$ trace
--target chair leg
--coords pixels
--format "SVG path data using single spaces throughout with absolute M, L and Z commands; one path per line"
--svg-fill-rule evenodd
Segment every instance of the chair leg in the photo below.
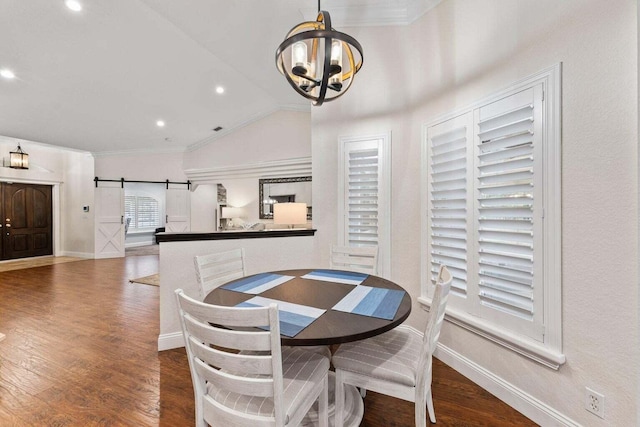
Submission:
M 428 411 L 429 415 L 429 418 L 432 424 L 435 424 L 436 422 L 435 412 L 433 403 L 432 396 L 431 388 L 428 389 L 426 398 Z
M 319 407 L 318 413 L 319 427 L 329 427 L 328 414 L 328 375 L 324 379 L 323 391 L 319 397 Z
M 420 399 L 416 399 L 416 402 L 414 403 L 415 407 L 415 423 L 416 427 L 426 427 L 426 413 L 424 401 L 420 401 Z
M 343 376 L 343 371 L 336 369 L 335 372 L 335 404 L 334 423 L 334 427 L 343 427 L 344 419 L 344 414 L 345 398 Z

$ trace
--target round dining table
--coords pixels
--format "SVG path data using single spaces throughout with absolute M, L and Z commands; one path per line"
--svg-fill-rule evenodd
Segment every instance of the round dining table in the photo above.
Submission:
M 411 312 L 411 298 L 403 288 L 393 282 L 377 276 L 369 275 L 359 284 L 363 286 L 399 291 L 403 293 L 395 315 L 389 320 L 381 318 L 333 309 L 342 299 L 355 289 L 357 285 L 306 278 L 302 277 L 318 269 L 297 269 L 269 272 L 272 274 L 293 277 L 289 280 L 256 295 L 269 299 L 327 310 L 302 330 L 294 336 L 281 335 L 281 344 L 287 346 L 310 346 L 333 345 L 365 339 L 391 330 L 405 321 Z M 204 302 L 211 304 L 227 306 L 235 306 L 254 298 L 256 294 L 245 293 L 227 289 L 224 287 L 236 281 L 232 281 L 213 290 L 205 297 Z M 359 391 L 354 387 L 348 386 L 345 390 L 345 426 L 357 427 L 362 419 L 364 407 Z M 334 381 L 330 381 L 329 399 L 330 425 L 333 425 L 334 395 Z M 305 419 L 303 426 L 317 426 L 317 415 L 311 411 Z M 252 280 L 250 275 L 240 280 Z M 337 270 L 322 270 L 332 272 L 340 272 Z
M 395 315 L 391 320 L 334 310 L 331 309 L 354 289 L 355 285 L 303 278 L 307 274 L 315 270 L 312 269 L 274 271 L 269 273 L 294 277 L 290 280 L 259 294 L 262 297 L 327 310 L 319 318 L 293 337 L 281 336 L 281 345 L 292 346 L 306 346 L 331 345 L 360 340 L 389 331 L 405 321 L 411 312 L 411 299 L 408 293 L 400 286 L 386 279 L 372 275 L 366 275 L 366 279 L 360 284 L 364 286 L 400 291 L 404 293 Z M 250 299 L 256 295 L 224 289 L 224 285 L 213 290 L 205 297 L 204 302 L 217 305 L 234 306 Z

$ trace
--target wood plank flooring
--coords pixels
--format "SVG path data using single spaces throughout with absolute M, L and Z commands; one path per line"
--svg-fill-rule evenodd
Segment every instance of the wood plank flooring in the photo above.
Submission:
M 7 336 L 0 344 L 0 426 L 194 426 L 193 390 L 184 348 L 157 353 L 159 288 L 129 282 L 130 278 L 152 274 L 158 271 L 158 256 L 150 255 L 108 260 L 85 260 L 0 273 L 0 331 Z M 535 424 L 440 362 L 435 360 L 433 385 L 434 403 L 439 426 L 531 426 Z M 361 425 L 367 427 L 413 426 L 413 404 L 370 392 L 365 399 L 365 417 Z

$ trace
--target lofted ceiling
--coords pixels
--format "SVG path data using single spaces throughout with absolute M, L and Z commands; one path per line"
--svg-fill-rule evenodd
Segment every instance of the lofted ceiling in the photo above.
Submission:
M 301 21 L 315 19 L 317 2 L 310 0 L 110 0 L 78 0 L 84 8 L 78 12 L 69 11 L 63 0 L 5 0 L 0 3 L 0 69 L 9 69 L 15 73 L 13 80 L 0 77 L 0 135 L 102 154 L 153 151 L 182 151 L 200 146 L 279 109 L 310 111 L 310 103 L 292 90 L 276 69 L 274 62 L 275 50 L 290 29 Z M 334 28 L 367 25 L 406 25 L 442 0 L 324 0 L 321 8 L 331 13 Z M 223 94 L 216 94 L 217 85 L 226 88 Z M 164 127 L 156 126 L 158 119 L 166 122 Z

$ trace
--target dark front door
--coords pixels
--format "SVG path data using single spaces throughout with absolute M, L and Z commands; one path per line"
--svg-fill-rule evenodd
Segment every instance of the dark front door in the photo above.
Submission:
M 52 235 L 52 186 L 15 183 L 1 183 L 0 187 L 1 203 L 0 209 L 2 222 L 2 260 L 47 255 L 53 254 Z

